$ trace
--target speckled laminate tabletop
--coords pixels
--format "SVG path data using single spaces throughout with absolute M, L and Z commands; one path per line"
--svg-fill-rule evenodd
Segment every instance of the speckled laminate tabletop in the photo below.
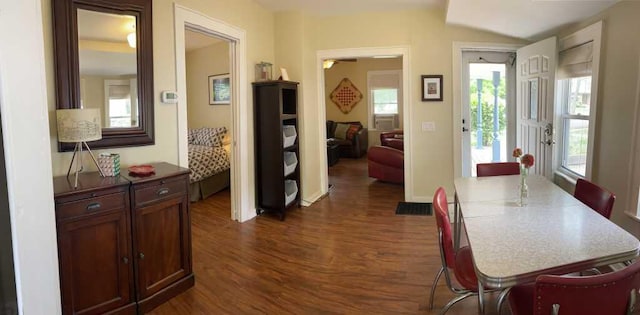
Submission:
M 527 181 L 529 188 L 529 200 L 526 206 L 518 206 L 518 195 L 519 175 L 478 178 L 462 178 L 454 180 L 466 233 L 472 250 L 474 263 L 479 279 L 485 284 L 496 287 L 507 287 L 515 284 L 533 281 L 537 275 L 554 273 L 559 274 L 587 269 L 590 267 L 625 261 L 637 256 L 640 243 L 635 237 L 591 209 L 542 176 L 530 175 Z

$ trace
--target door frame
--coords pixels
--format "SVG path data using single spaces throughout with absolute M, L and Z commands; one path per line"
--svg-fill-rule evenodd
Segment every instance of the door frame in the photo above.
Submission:
M 231 149 L 231 219 L 243 222 L 255 217 L 255 205 L 252 201 L 249 174 L 253 174 L 253 166 L 249 162 L 249 130 L 239 126 L 250 126 L 254 123 L 249 120 L 246 36 L 246 31 L 242 29 L 178 4 L 174 4 L 175 18 L 174 28 L 176 65 L 176 82 L 178 98 L 177 110 L 178 130 L 178 156 L 179 166 L 188 167 L 188 141 L 186 85 L 185 29 L 196 30 L 205 34 L 223 39 L 229 42 L 230 52 L 230 66 L 232 94 L 231 110 L 232 114 L 231 126 L 233 137 Z
M 317 51 L 316 62 L 317 84 L 318 96 L 317 117 L 319 117 L 318 132 L 320 138 L 318 142 L 318 152 L 326 152 L 326 117 L 326 96 L 324 70 L 322 65 L 323 60 L 332 59 L 369 58 L 376 56 L 395 56 L 402 57 L 402 91 L 403 97 L 402 101 L 403 119 L 403 129 L 408 131 L 404 133 L 404 173 L 405 183 L 404 187 L 405 201 L 413 201 L 413 175 L 411 171 L 413 167 L 411 155 L 411 125 L 412 109 L 410 105 L 409 99 L 411 95 L 411 87 L 410 46 L 388 46 L 386 47 L 368 47 L 339 49 L 321 50 Z M 328 192 L 328 173 L 327 158 L 326 154 L 320 154 L 320 167 L 319 174 L 322 196 Z
M 462 113 L 462 87 L 461 83 L 462 77 L 462 52 L 467 51 L 480 50 L 502 52 L 514 52 L 524 45 L 518 44 L 490 43 L 468 42 L 453 42 L 453 49 L 452 68 L 453 66 L 452 77 L 453 107 L 453 122 L 452 120 L 453 131 L 454 179 L 462 176 Z

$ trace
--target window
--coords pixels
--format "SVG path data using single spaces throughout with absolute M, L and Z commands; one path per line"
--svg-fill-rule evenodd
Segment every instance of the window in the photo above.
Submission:
M 560 80 L 562 95 L 562 104 L 563 109 L 562 116 L 562 167 L 582 177 L 586 176 L 587 153 L 589 134 L 589 124 L 591 101 L 591 88 L 592 76 L 580 77 Z
M 398 89 L 383 88 L 379 89 L 373 89 L 371 95 L 372 98 L 374 115 L 381 114 L 398 114 Z
M 400 70 L 393 70 L 391 71 L 369 71 L 368 74 L 369 109 L 370 117 L 369 125 L 378 130 L 390 130 L 400 128 L 400 118 L 401 90 L 401 86 L 400 82 L 401 74 Z
M 558 171 L 573 178 L 590 178 L 596 113 L 598 63 L 600 46 L 601 23 L 597 23 L 571 35 L 560 41 L 557 75 L 557 89 L 558 129 Z

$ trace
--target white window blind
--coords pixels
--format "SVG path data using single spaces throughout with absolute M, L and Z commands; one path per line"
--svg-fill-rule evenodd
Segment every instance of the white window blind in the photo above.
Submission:
M 558 79 L 562 79 L 579 77 L 590 76 L 592 72 L 593 50 L 593 40 L 580 45 L 564 50 L 559 53 L 558 70 Z

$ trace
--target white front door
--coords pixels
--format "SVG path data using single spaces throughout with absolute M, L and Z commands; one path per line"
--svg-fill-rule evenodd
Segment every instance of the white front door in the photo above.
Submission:
M 515 145 L 516 124 L 515 119 L 515 51 L 509 52 L 483 51 L 462 51 L 462 78 L 461 82 L 462 94 L 462 177 L 476 176 L 476 163 L 505 162 L 510 159 L 512 150 Z
M 523 153 L 529 153 L 534 155 L 535 163 L 530 172 L 552 179 L 553 169 L 553 156 L 554 135 L 553 131 L 554 109 L 554 98 L 555 76 L 557 49 L 557 40 L 555 36 L 517 50 L 517 107 L 516 111 L 517 119 L 517 146 L 522 148 Z

